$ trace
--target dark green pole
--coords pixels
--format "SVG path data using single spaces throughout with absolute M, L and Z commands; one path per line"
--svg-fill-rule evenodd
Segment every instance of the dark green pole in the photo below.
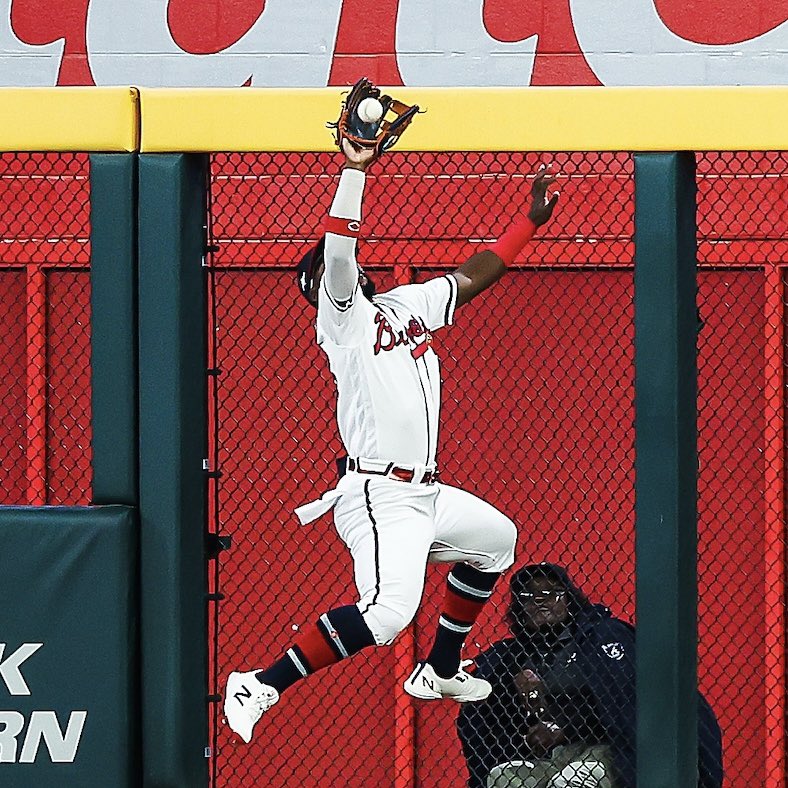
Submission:
M 636 486 L 637 748 L 637 788 L 697 788 L 697 414 L 696 209 L 695 162 L 693 153 L 635 154 L 635 332 Z
M 207 155 L 168 154 L 139 156 L 139 334 L 141 589 L 143 785 L 158 788 L 197 788 L 208 784 L 207 744 L 207 566 L 205 552 L 206 512 L 207 405 L 206 292 L 204 271 Z
M 138 500 L 137 337 L 137 154 L 90 154 L 91 320 L 92 430 L 93 503 L 137 505 Z

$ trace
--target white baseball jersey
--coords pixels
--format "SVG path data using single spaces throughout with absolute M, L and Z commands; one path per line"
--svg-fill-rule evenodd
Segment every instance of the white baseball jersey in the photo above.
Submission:
M 380 460 L 398 464 L 434 466 L 438 442 L 441 389 L 439 358 L 432 348 L 431 331 L 451 324 L 457 299 L 458 283 L 450 273 L 424 283 L 401 286 L 368 300 L 357 285 L 350 301 L 340 304 L 330 296 L 323 280 L 318 298 L 317 342 L 327 355 L 338 389 L 337 414 L 340 435 L 349 456 Z
M 422 595 L 426 562 L 466 562 L 484 571 L 501 572 L 513 563 L 516 527 L 498 510 L 469 493 L 440 483 L 421 483 L 419 473 L 435 468 L 440 411 L 441 388 L 439 358 L 431 347 L 431 331 L 452 323 L 458 295 L 458 282 L 451 273 L 420 284 L 404 285 L 368 300 L 360 289 L 354 235 L 358 232 L 365 177 L 359 170 L 344 169 L 327 221 L 324 253 L 325 267 L 318 294 L 317 342 L 327 355 L 338 388 L 337 417 L 341 437 L 349 457 L 412 467 L 415 483 L 349 469 L 335 488 L 316 501 L 299 506 L 295 512 L 302 524 L 312 522 L 333 507 L 336 530 L 351 552 L 359 597 L 358 608 L 378 644 L 387 643 L 412 619 Z

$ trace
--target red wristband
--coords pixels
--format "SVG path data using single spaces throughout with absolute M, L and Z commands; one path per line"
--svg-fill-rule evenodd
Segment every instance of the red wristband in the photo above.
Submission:
M 329 215 L 326 220 L 324 228 L 326 232 L 330 232 L 334 234 L 347 237 L 358 238 L 360 230 L 360 220 L 352 219 L 346 219 L 335 217 Z
M 519 252 L 523 249 L 533 236 L 536 230 L 536 225 L 527 217 L 516 222 L 495 242 L 487 248 L 501 258 L 506 265 L 511 264 Z

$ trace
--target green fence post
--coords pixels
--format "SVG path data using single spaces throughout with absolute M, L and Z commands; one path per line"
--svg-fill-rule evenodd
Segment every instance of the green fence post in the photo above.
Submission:
M 206 513 L 207 404 L 206 291 L 202 264 L 205 247 L 207 157 L 202 155 L 140 155 L 139 174 L 139 313 L 141 594 L 143 770 L 145 787 L 192 788 L 207 784 L 207 614 L 206 610 L 207 570 L 205 551 Z
M 695 169 L 694 153 L 635 154 L 635 268 L 636 550 L 637 681 L 637 784 L 639 788 L 697 788 L 697 425 L 697 359 Z
M 136 505 L 138 500 L 137 347 L 137 154 L 90 154 L 91 321 L 92 431 L 93 503 Z

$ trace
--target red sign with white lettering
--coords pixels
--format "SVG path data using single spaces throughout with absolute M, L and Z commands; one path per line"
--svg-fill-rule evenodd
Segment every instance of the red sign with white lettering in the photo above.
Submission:
M 154 86 L 318 86 L 348 84 L 363 74 L 382 85 L 582 85 L 785 84 L 788 65 L 788 0 L 756 0 L 744 5 L 733 0 L 577 0 L 436 0 L 426 9 L 420 0 L 272 0 L 155 0 L 143 4 L 114 0 L 10 0 L 10 27 L 0 31 L 0 85 L 91 85 L 132 84 Z

